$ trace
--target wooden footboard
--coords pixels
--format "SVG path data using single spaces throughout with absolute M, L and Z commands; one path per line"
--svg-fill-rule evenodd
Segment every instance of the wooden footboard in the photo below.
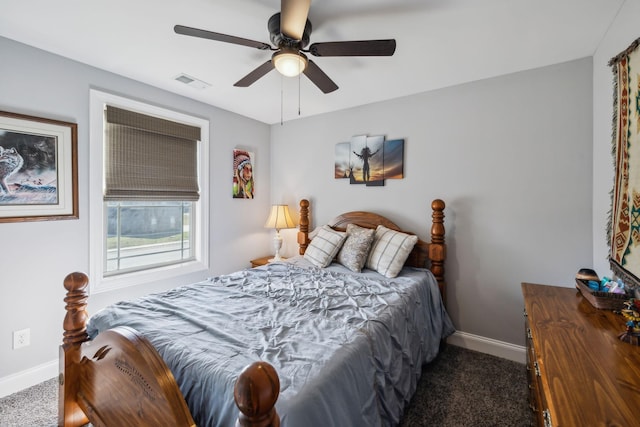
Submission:
M 82 273 L 71 273 L 65 278 L 64 285 L 67 290 L 63 342 L 60 348 L 59 405 L 58 425 L 68 427 L 81 426 L 89 422 L 96 426 L 155 426 L 190 427 L 195 425 L 184 399 L 171 372 L 150 342 L 132 328 L 124 327 L 113 328 L 98 335 L 94 340 L 90 340 L 86 332 L 88 288 L 88 277 Z M 257 362 L 245 368 L 238 378 L 234 391 L 235 400 L 240 412 L 237 425 L 244 427 L 279 427 L 279 417 L 274 408 L 279 392 L 279 381 L 275 369 L 266 362 Z

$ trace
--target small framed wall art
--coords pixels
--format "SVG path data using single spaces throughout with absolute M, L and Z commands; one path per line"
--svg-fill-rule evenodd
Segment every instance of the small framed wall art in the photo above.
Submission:
M 254 159 L 254 153 L 240 149 L 233 149 L 233 185 L 232 189 L 233 193 L 233 198 L 248 199 L 254 199 L 255 190 L 253 169 Z

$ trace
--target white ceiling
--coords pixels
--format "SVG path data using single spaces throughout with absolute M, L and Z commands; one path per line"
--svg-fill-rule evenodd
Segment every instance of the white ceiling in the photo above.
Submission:
M 340 88 L 335 92 L 325 95 L 306 78 L 282 78 L 275 69 L 248 88 L 236 88 L 233 84 L 270 57 L 271 53 L 247 47 L 174 34 L 173 25 L 179 24 L 270 43 L 267 22 L 270 16 L 281 8 L 278 0 L 0 0 L 0 35 L 30 45 L 270 124 L 342 109 L 580 58 L 592 56 L 625 0 L 312 0 L 309 18 L 312 24 L 311 42 L 396 38 L 397 48 L 393 57 L 311 57 Z M 173 80 L 181 72 L 211 84 L 205 89 L 199 90 Z

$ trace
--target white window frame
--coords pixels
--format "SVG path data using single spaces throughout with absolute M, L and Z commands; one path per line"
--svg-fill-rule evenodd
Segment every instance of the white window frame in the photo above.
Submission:
M 89 273 L 91 292 L 98 293 L 158 281 L 202 271 L 209 268 L 209 130 L 209 121 L 207 120 L 129 99 L 90 88 L 90 115 L 89 119 L 90 129 L 90 174 L 89 185 L 90 213 L 89 217 L 90 231 L 90 262 Z M 194 246 L 195 260 L 105 277 L 104 256 L 106 233 L 106 219 L 103 196 L 104 191 L 104 114 L 105 104 L 201 128 L 201 138 L 198 149 L 200 200 L 196 202 L 192 220 L 196 227 Z

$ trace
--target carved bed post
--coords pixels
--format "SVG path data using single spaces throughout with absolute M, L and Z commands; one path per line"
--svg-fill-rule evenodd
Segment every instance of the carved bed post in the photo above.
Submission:
M 431 265 L 430 269 L 436 278 L 439 286 L 443 301 L 446 302 L 444 275 L 445 271 L 444 266 L 444 262 L 446 254 L 446 247 L 444 241 L 445 234 L 444 217 L 445 202 L 440 199 L 436 199 L 431 203 L 432 211 L 431 243 L 429 246 L 429 257 L 431 260 Z
M 63 336 L 63 343 L 60 347 L 59 364 L 59 394 L 58 425 L 68 427 L 82 426 L 90 421 L 78 405 L 76 396 L 79 380 L 77 376 L 78 370 L 74 366 L 80 363 L 81 355 L 81 344 L 89 339 L 86 330 L 86 325 L 88 318 L 86 310 L 88 295 L 88 278 L 84 273 L 74 272 L 66 276 L 64 280 L 64 286 L 67 290 L 67 294 L 64 300 L 66 304 L 66 313 L 63 324 L 64 331 Z
M 255 362 L 244 368 L 238 377 L 234 389 L 234 399 L 240 411 L 235 427 L 280 427 L 280 418 L 275 409 L 275 405 L 279 395 L 280 386 L 278 374 L 273 366 L 266 362 Z
M 299 254 L 303 256 L 309 243 L 308 232 L 309 234 L 309 201 L 305 199 L 300 200 L 299 221 L 299 230 L 298 234 Z

